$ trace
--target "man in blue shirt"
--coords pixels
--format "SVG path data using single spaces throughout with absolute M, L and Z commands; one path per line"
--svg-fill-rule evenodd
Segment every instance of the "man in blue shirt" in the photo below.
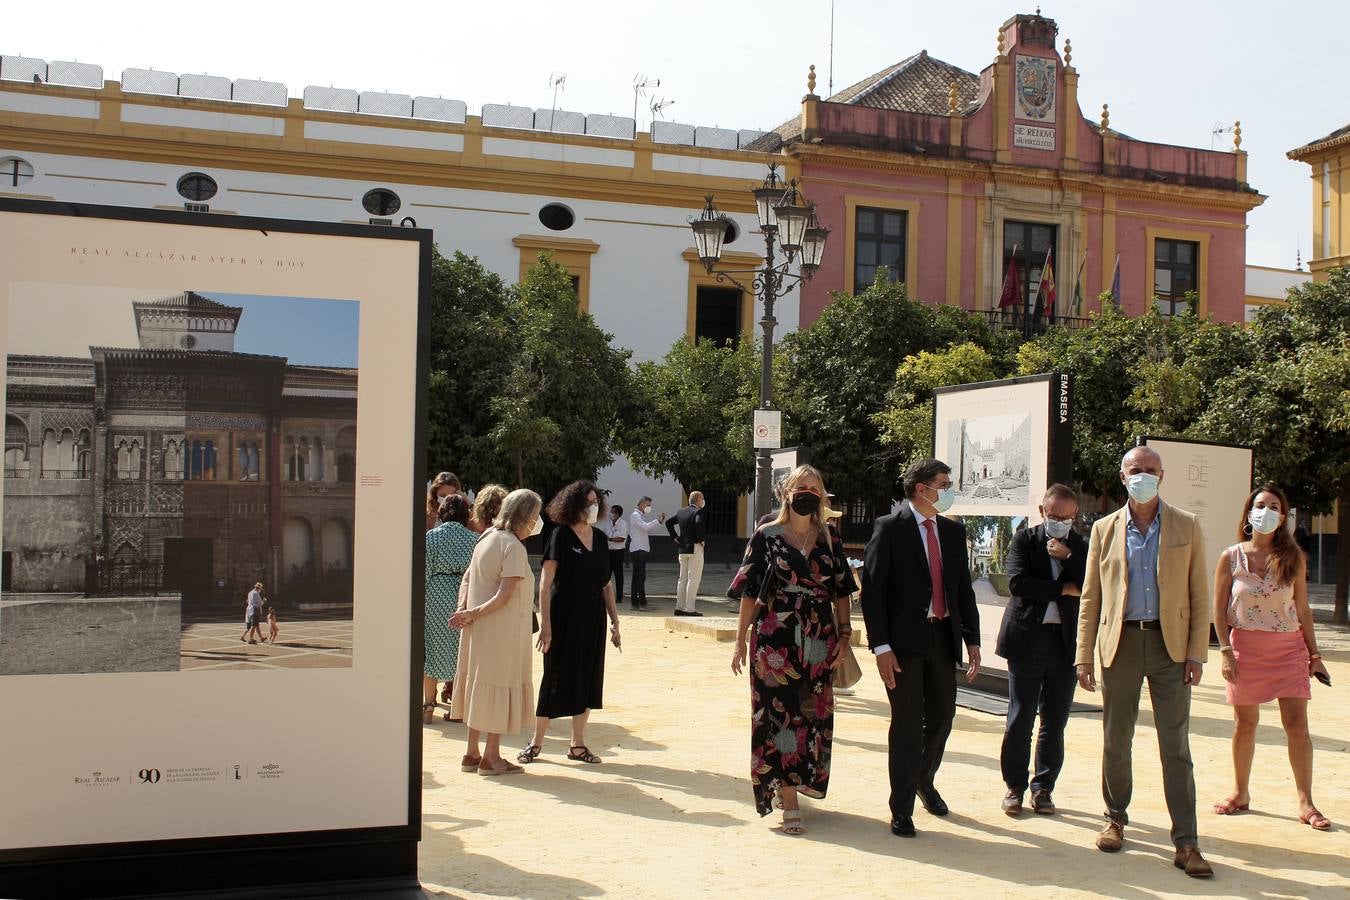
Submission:
M 1120 476 L 1130 497 L 1126 507 L 1097 521 L 1093 526 L 1080 605 L 1076 665 L 1080 685 L 1090 691 L 1097 687 L 1093 669 L 1094 653 L 1101 666 L 1103 697 L 1103 791 L 1108 822 L 1095 844 L 1105 853 L 1121 850 L 1132 789 L 1132 746 L 1143 681 L 1148 681 L 1162 764 L 1165 799 L 1172 822 L 1171 836 L 1175 847 L 1174 865 L 1195 878 L 1213 875 L 1198 849 L 1195 786 L 1189 743 L 1190 691 L 1199 682 L 1208 648 L 1210 614 L 1209 565 L 1198 520 L 1191 513 L 1161 503 L 1157 490 L 1163 476 L 1162 460 L 1154 450 L 1143 446 L 1132 449 L 1122 460 Z

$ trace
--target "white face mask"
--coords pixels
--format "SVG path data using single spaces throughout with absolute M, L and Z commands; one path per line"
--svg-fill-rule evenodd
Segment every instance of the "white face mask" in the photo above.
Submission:
M 1278 510 L 1270 508 L 1254 508 L 1249 512 L 1248 521 L 1254 533 L 1263 534 L 1269 534 L 1275 532 L 1280 527 L 1282 515 Z
M 588 524 L 594 524 L 598 518 L 599 508 L 597 504 L 592 504 L 586 508 L 586 520 Z
M 1129 476 L 1126 483 L 1127 491 L 1131 499 L 1138 503 L 1148 503 L 1156 497 L 1158 492 L 1159 477 L 1150 473 L 1137 473 Z
M 1057 540 L 1062 540 L 1067 537 L 1072 527 L 1072 521 L 1058 521 L 1047 518 L 1045 521 L 1045 529 L 1048 536 Z
M 943 513 L 952 507 L 956 498 L 957 490 L 954 486 L 939 490 L 930 486 L 926 486 L 931 490 L 935 491 L 938 495 L 935 500 L 931 501 L 935 509 L 939 513 Z
M 538 535 L 542 532 L 542 517 L 536 516 L 533 523 L 529 536 L 532 537 Z

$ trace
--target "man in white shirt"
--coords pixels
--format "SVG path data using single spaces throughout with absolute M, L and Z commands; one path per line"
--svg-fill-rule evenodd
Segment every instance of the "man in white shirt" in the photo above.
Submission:
M 665 513 L 649 519 L 652 502 L 652 497 L 643 496 L 629 517 L 629 551 L 632 567 L 630 601 L 633 609 L 647 609 L 646 585 L 646 565 L 650 550 L 649 534 L 664 525 Z
M 623 507 L 616 504 L 610 508 L 610 519 L 604 528 L 607 538 L 611 571 L 615 582 L 615 591 L 616 605 L 621 605 L 623 600 L 624 575 L 623 570 L 629 532 L 629 526 L 623 515 Z

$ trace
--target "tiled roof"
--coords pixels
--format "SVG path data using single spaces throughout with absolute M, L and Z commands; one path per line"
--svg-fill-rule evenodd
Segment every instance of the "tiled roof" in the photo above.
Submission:
M 964 112 L 978 100 L 980 76 L 930 56 L 923 50 L 827 97 L 827 102 L 934 115 L 948 115 L 950 84 L 957 82 L 957 111 Z M 784 141 L 799 139 L 801 135 L 800 116 L 796 116 L 774 130 Z
M 242 308 L 227 305 L 202 296 L 192 291 L 185 291 L 184 293 L 154 301 L 143 302 L 135 305 L 146 307 L 177 308 L 203 310 L 210 310 L 223 313 L 241 312 Z
M 1292 159 L 1298 159 L 1303 155 L 1312 151 L 1321 149 L 1325 146 L 1332 146 L 1342 143 L 1350 142 L 1350 123 L 1325 136 L 1288 152 L 1287 156 Z

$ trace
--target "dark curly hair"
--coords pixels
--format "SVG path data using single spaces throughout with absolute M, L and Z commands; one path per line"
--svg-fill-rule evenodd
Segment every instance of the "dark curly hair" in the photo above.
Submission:
M 456 493 L 441 498 L 438 505 L 437 518 L 440 523 L 453 522 L 467 526 L 471 510 L 470 504 L 464 495 Z
M 606 514 L 605 494 L 592 480 L 582 479 L 569 484 L 555 495 L 545 511 L 549 519 L 556 524 L 570 526 L 582 521 L 588 504 L 587 497 L 593 491 L 597 498 L 600 518 Z

